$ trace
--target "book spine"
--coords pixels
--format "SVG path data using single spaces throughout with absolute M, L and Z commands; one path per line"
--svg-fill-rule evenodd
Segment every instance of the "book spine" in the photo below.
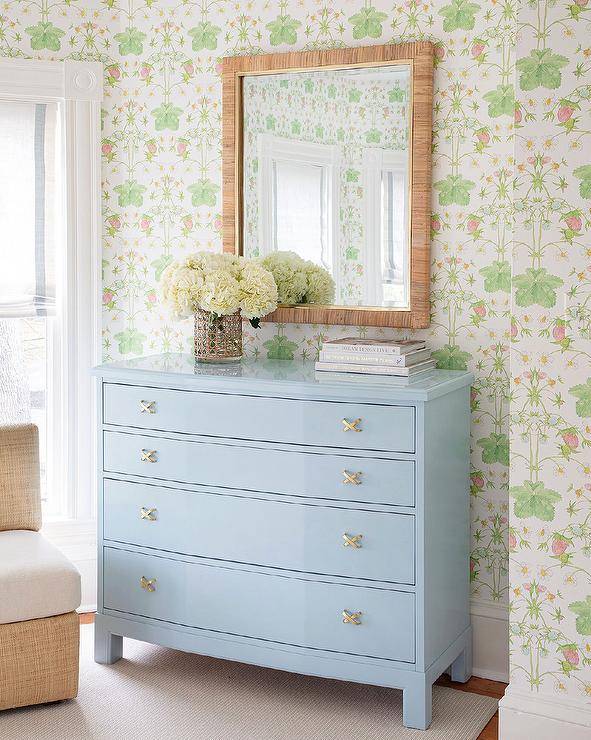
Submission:
M 353 353 L 365 356 L 381 356 L 385 355 L 390 356 L 401 356 L 410 352 L 425 348 L 425 344 L 410 348 L 404 348 L 388 346 L 370 345 L 342 344 L 335 344 L 325 343 L 322 347 L 322 351 L 333 353 Z
M 346 353 L 328 352 L 321 350 L 319 357 L 319 361 L 329 362 L 352 363 L 357 363 L 361 362 L 370 365 L 387 365 L 399 367 L 406 367 L 405 355 L 389 355 L 385 356 L 381 355 L 377 356 L 355 353 Z
M 366 374 L 389 375 L 394 375 L 403 377 L 407 377 L 409 373 L 408 368 L 400 367 L 390 367 L 371 365 L 328 362 L 317 362 L 315 368 L 322 371 L 345 372 L 353 372 Z
M 322 350 L 334 353 L 345 353 L 350 352 L 362 355 L 374 355 L 378 356 L 383 355 L 401 355 L 399 348 L 393 347 L 387 347 L 372 345 L 364 345 L 346 344 L 332 345 L 324 343 Z

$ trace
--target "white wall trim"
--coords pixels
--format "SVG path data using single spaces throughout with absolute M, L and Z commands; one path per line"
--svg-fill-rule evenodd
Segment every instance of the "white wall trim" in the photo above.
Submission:
M 536 740 L 554 740 L 561 738 L 572 740 L 588 740 L 591 736 L 591 706 L 588 701 L 564 697 L 533 694 L 510 686 L 499 704 L 499 740 L 524 740 L 524 738 L 536 738 Z
M 508 683 L 509 679 L 509 651 L 508 638 L 509 616 L 508 606 L 487 600 L 472 600 L 470 609 L 473 633 L 473 675 L 483 678 Z
M 72 100 L 101 102 L 103 95 L 103 72 L 101 63 L 92 61 L 50 61 L 0 57 L 0 99 L 17 99 L 39 101 L 49 101 Z

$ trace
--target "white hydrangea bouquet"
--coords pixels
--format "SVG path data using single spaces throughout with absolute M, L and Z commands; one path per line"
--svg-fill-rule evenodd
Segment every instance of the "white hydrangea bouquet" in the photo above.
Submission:
M 260 319 L 277 308 L 278 292 L 273 275 L 260 263 L 230 254 L 218 254 L 206 252 L 197 252 L 168 266 L 162 276 L 160 288 L 163 300 L 177 318 L 195 316 L 195 354 L 198 361 L 233 361 L 242 357 L 242 317 L 249 319 L 252 326 L 258 327 Z
M 278 251 L 271 253 L 260 260 L 260 264 L 271 273 L 277 286 L 278 294 L 278 303 L 283 305 L 312 304 L 328 305 L 333 303 L 335 298 L 335 286 L 333 278 L 325 269 L 308 260 L 304 259 L 292 251 Z

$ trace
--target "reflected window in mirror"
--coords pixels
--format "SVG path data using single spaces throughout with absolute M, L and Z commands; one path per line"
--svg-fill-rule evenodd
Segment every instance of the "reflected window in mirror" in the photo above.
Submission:
M 243 80 L 243 199 L 242 250 L 246 257 L 263 256 L 273 251 L 292 251 L 329 271 L 335 283 L 335 304 L 345 306 L 370 306 L 406 309 L 410 308 L 409 165 L 411 67 L 406 63 L 367 67 L 246 75 Z

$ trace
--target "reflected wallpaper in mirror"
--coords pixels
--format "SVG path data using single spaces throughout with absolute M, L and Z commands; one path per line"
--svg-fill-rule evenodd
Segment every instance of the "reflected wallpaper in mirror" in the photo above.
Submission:
M 248 257 L 263 257 L 275 251 L 292 251 L 326 269 L 335 281 L 335 301 L 336 305 L 409 308 L 409 164 L 411 70 L 409 64 L 394 64 L 386 66 L 291 72 L 245 76 L 243 82 L 243 253 Z

